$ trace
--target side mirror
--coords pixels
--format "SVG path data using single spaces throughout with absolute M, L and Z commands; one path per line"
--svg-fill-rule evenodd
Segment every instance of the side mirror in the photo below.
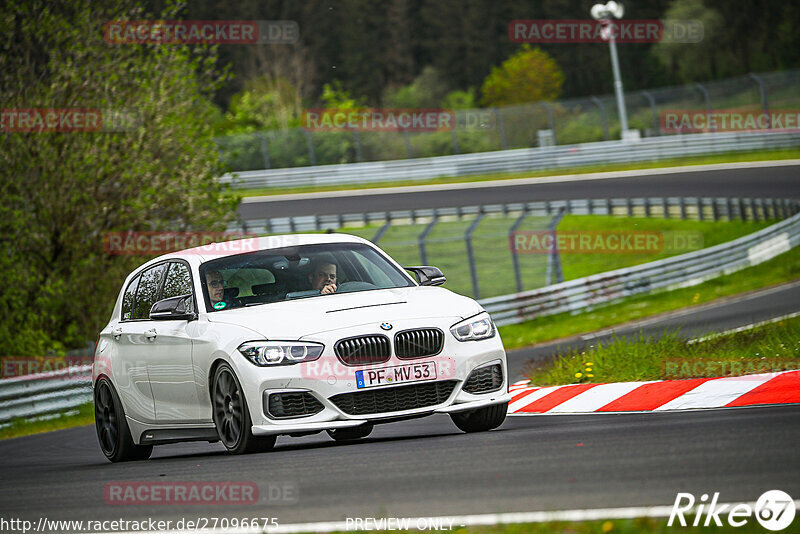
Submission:
M 157 301 L 151 308 L 149 315 L 150 320 L 195 320 L 197 317 L 193 310 L 193 300 L 191 294 L 187 294 Z
M 432 266 L 416 266 L 412 267 L 405 267 L 405 269 L 413 273 L 421 286 L 438 286 L 442 285 L 446 282 L 446 278 L 439 268 Z

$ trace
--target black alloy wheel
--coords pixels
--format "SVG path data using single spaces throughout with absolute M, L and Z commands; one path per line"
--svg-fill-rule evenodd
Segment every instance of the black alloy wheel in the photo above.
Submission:
M 215 370 L 212 393 L 213 413 L 213 419 L 220 439 L 228 451 L 233 454 L 243 454 L 262 451 L 272 448 L 276 440 L 276 436 L 257 437 L 252 434 L 251 429 L 252 424 L 246 402 L 239 382 L 229 364 L 223 363 Z

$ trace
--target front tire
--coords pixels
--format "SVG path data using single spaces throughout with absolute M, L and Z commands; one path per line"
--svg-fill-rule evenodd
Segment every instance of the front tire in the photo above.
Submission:
M 329 436 L 336 441 L 349 441 L 361 439 L 368 436 L 372 431 L 375 425 L 368 423 L 366 423 L 356 427 L 327 430 Z
M 253 435 L 251 431 L 252 424 L 244 394 L 240 384 L 229 364 L 222 363 L 216 370 L 214 375 L 212 392 L 213 418 L 220 440 L 230 454 L 246 454 L 265 451 L 270 449 L 274 446 L 277 436 L 262 437 Z
M 109 379 L 102 377 L 96 383 L 94 393 L 95 419 L 97 435 L 102 452 L 112 462 L 122 462 L 148 459 L 152 453 L 153 445 L 136 445 L 133 441 L 119 397 Z
M 507 415 L 508 403 L 489 406 L 466 412 L 450 414 L 453 423 L 460 429 L 465 432 L 479 432 L 491 430 L 500 426 L 504 421 Z

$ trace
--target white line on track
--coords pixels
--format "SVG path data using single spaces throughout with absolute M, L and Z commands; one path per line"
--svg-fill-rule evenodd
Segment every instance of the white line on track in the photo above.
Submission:
M 788 166 L 800 165 L 800 159 L 760 161 L 671 167 L 622 171 L 609 171 L 605 172 L 508 179 L 504 179 L 457 183 L 347 190 L 243 197 L 242 204 L 253 203 L 273 202 L 373 195 L 386 195 L 493 187 L 501 187 L 594 180 L 695 172 Z

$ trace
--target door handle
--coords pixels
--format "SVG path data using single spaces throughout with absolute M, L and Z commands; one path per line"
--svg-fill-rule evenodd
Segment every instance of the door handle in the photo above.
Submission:
M 123 332 L 122 328 L 118 327 L 119 328 L 114 328 L 111 332 L 112 336 L 116 339 L 118 340 L 121 336 Z
M 153 329 L 147 330 L 144 333 L 146 338 L 151 340 L 155 338 L 157 334 L 155 328 L 151 328 Z

